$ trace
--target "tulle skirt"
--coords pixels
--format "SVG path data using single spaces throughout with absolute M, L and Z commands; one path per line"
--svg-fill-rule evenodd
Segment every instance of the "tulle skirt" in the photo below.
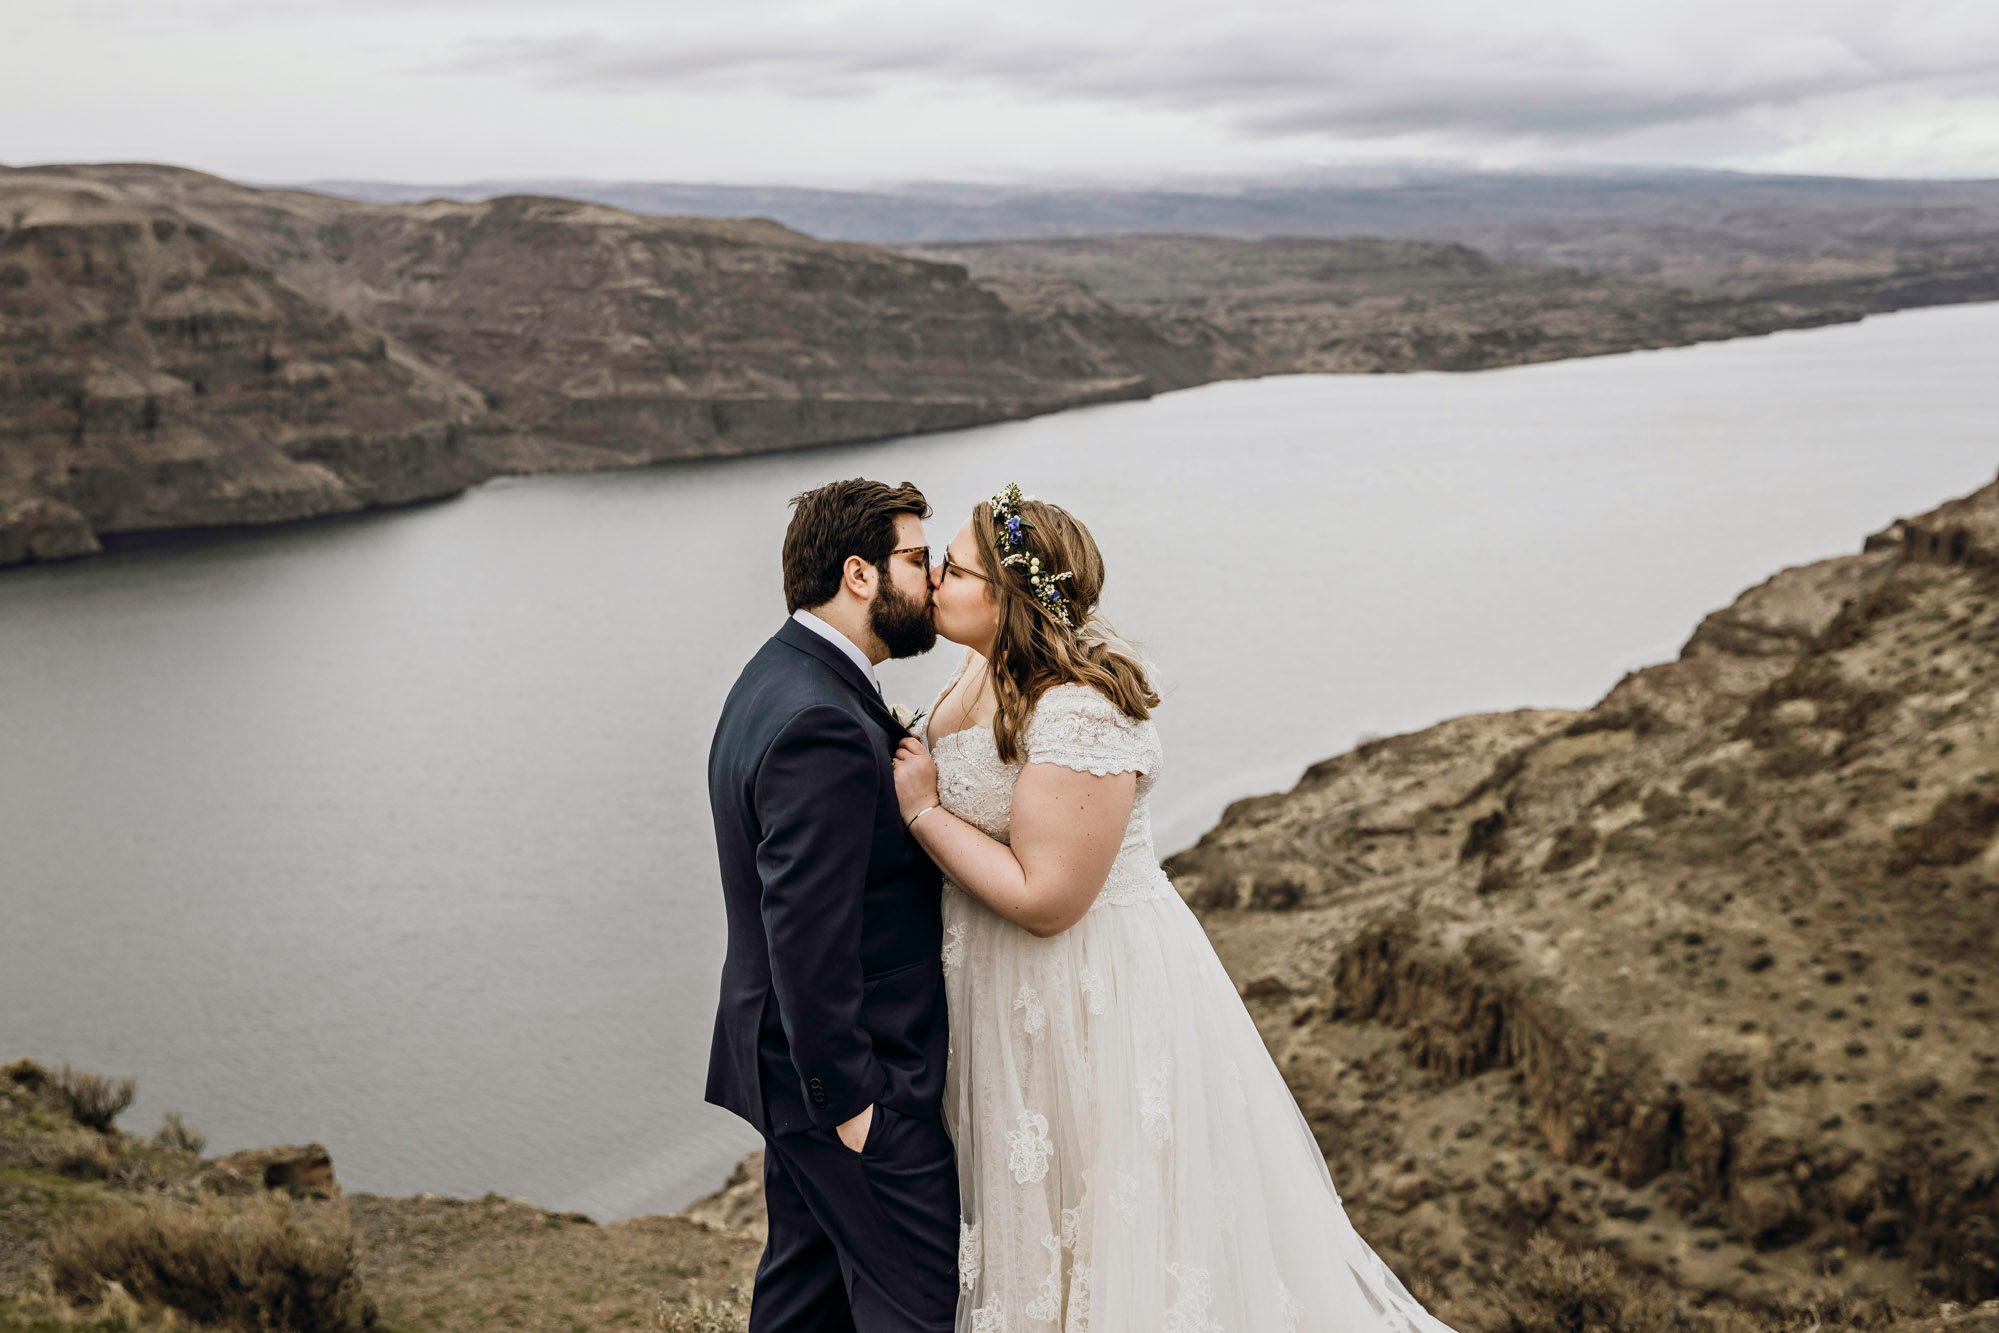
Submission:
M 945 965 L 952 1035 L 945 1110 L 958 1155 L 962 1200 L 958 1333 L 1282 1333 L 1378 1329 L 1446 1333 L 1352 1229 L 1313 1136 L 1203 930 L 1161 872 L 1158 892 L 1126 903 L 1101 902 L 1064 934 L 1043 940 L 999 918 L 952 885 L 944 891 Z

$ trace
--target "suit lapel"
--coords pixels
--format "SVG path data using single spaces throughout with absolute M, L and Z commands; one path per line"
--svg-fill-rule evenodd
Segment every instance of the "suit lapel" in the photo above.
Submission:
M 877 689 L 848 657 L 836 647 L 794 620 L 787 619 L 774 637 L 780 642 L 813 658 L 848 685 L 894 734 L 904 735 L 910 734 L 895 719 Z

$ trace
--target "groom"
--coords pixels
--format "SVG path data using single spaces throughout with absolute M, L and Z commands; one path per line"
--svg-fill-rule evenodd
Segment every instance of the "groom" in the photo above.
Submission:
M 709 777 L 729 936 L 706 1095 L 763 1132 L 769 1239 L 755 1278 L 750 1333 L 949 1333 L 955 1323 L 959 1203 L 953 1148 L 940 1121 L 948 1034 L 941 963 L 940 874 L 901 823 L 891 757 L 904 735 L 880 696 L 873 667 L 883 660 L 917 655 L 933 647 L 925 499 L 916 488 L 855 479 L 798 495 L 783 547 L 784 590 L 791 617 L 748 663 L 728 697 L 711 747 Z

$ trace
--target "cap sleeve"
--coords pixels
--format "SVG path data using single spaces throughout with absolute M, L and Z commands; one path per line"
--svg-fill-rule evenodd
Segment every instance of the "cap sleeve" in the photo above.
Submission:
M 1149 721 L 1136 721 L 1126 716 L 1108 699 L 1092 687 L 1067 683 L 1044 692 L 1030 717 L 1023 737 L 1026 762 L 1053 764 L 1100 776 L 1132 771 L 1150 773 L 1156 770 L 1159 754 L 1155 730 Z

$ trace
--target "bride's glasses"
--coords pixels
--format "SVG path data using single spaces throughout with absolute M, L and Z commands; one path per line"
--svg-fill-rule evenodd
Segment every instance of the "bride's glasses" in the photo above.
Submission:
M 985 581 L 990 581 L 986 575 L 965 565 L 954 562 L 947 547 L 938 568 L 940 582 L 954 572 L 959 573 Z

